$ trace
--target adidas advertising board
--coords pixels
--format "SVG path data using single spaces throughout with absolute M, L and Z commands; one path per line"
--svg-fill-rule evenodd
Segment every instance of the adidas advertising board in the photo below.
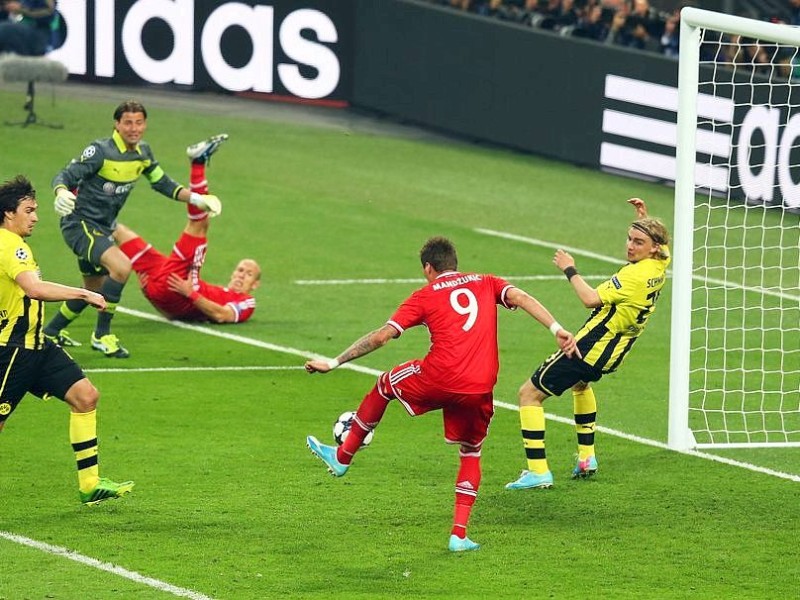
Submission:
M 745 99 L 729 98 L 700 93 L 697 100 L 698 126 L 696 141 L 697 159 L 695 174 L 697 187 L 711 190 L 721 195 L 744 199 L 753 204 L 778 205 L 791 209 L 800 209 L 800 162 L 796 156 L 800 130 L 800 113 L 789 114 L 783 100 L 773 97 L 759 99 L 759 88 L 747 87 Z M 605 77 L 605 106 L 602 117 L 603 140 L 600 149 L 600 164 L 603 169 L 671 182 L 675 180 L 676 170 L 675 152 L 677 136 L 678 87 L 609 74 Z M 733 93 L 733 86 L 718 86 Z
M 172 84 L 199 89 L 215 89 L 236 92 L 246 91 L 287 95 L 305 99 L 346 100 L 349 72 L 342 64 L 347 61 L 350 32 L 341 25 L 350 22 L 348 5 L 334 0 L 282 1 L 144 0 L 72 0 L 58 3 L 68 30 L 66 42 L 50 56 L 64 63 L 71 74 L 88 80 L 121 83 Z

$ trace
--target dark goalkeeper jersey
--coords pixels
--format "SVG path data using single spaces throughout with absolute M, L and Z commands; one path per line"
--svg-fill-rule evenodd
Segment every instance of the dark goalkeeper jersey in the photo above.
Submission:
M 52 184 L 54 188 L 63 187 L 76 191 L 76 207 L 73 214 L 63 218 L 62 221 L 81 220 L 88 221 L 109 233 L 115 228 L 117 217 L 139 177 L 144 176 L 155 190 L 174 200 L 183 187 L 168 176 L 159 165 L 147 143 L 142 140 L 133 151 L 128 151 L 119 133 L 115 130 L 111 138 L 96 140 L 86 147 L 79 158 L 72 161 L 54 177 Z

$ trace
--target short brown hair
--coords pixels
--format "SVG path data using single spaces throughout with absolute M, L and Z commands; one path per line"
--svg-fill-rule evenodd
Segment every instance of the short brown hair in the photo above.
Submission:
M 0 213 L 12 212 L 16 211 L 21 201 L 27 198 L 32 199 L 36 199 L 36 193 L 29 179 L 23 175 L 18 175 L 14 178 L 7 181 L 0 185 Z
M 139 102 L 135 100 L 127 100 L 119 105 L 115 110 L 113 116 L 115 121 L 120 121 L 124 113 L 142 113 L 147 120 L 147 112 L 144 106 Z
M 452 242 L 443 237 L 433 237 L 427 241 L 420 251 L 420 259 L 423 267 L 428 263 L 438 274 L 448 270 L 456 270 L 458 263 L 457 255 L 455 247 Z

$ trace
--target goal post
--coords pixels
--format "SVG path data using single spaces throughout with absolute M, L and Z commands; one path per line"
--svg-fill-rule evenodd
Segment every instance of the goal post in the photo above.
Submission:
M 800 218 L 800 29 L 687 7 L 681 11 L 673 258 L 668 445 L 673 449 L 785 446 L 800 446 Z

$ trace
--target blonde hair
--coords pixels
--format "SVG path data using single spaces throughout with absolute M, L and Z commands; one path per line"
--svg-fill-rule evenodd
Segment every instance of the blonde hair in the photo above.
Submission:
M 632 227 L 644 233 L 649 237 L 657 244 L 664 246 L 669 244 L 669 233 L 664 224 L 658 219 L 650 217 L 638 219 L 631 224 Z M 662 259 L 666 259 L 668 255 L 664 249 L 660 249 L 659 256 Z

